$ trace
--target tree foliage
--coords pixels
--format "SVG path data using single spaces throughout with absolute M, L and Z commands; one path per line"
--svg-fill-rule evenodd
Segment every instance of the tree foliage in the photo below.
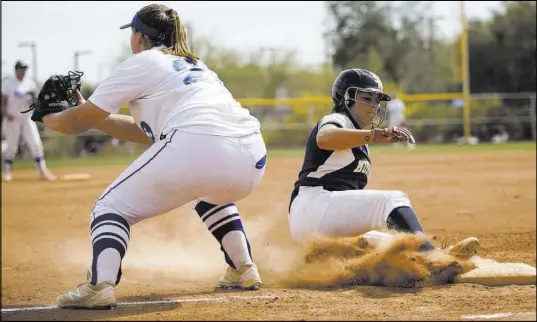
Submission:
M 303 66 L 299 64 L 295 52 L 282 50 L 278 55 L 270 56 L 267 52 L 260 49 L 245 52 L 223 46 L 205 38 L 198 38 L 195 43 L 196 53 L 212 70 L 216 72 L 225 85 L 236 98 L 275 98 L 278 88 L 285 88 L 289 96 L 296 97 L 309 95 L 324 96 L 329 95 L 331 87 L 335 74 L 330 65 L 310 66 Z
M 470 85 L 472 92 L 535 92 L 536 86 L 536 53 L 537 49 L 536 42 L 536 1 L 510 1 L 505 3 L 505 11 L 495 13 L 490 21 L 475 21 L 470 24 L 469 33 Z
M 331 22 L 327 35 L 333 47 L 333 54 L 332 58 L 334 66 L 337 70 L 355 67 L 369 69 L 376 72 L 386 82 L 392 82 L 396 84 L 407 93 L 445 91 L 454 87 L 454 80 L 452 72 L 450 56 L 451 52 L 449 43 L 434 36 L 437 28 L 435 17 L 431 16 L 431 3 L 415 1 L 402 2 L 397 4 L 390 1 L 383 2 L 371 1 L 327 1 L 328 14 Z
M 327 7 L 331 25 L 327 33 L 333 48 L 332 60 L 334 68 L 339 69 L 354 67 L 370 69 L 378 73 L 383 80 L 397 83 L 406 93 L 451 92 L 460 90 L 461 77 L 460 36 L 453 40 L 441 38 L 437 30 L 436 23 L 439 17 L 432 16 L 431 3 L 419 1 L 396 2 L 388 1 L 327 1 Z M 471 88 L 472 92 L 508 92 L 535 91 L 536 67 L 536 5 L 534 1 L 504 1 L 502 10 L 494 13 L 492 19 L 485 21 L 476 20 L 470 21 L 468 33 Z

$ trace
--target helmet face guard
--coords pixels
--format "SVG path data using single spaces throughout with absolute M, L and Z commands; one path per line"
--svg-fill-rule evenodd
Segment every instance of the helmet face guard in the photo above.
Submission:
M 387 114 L 386 104 L 390 99 L 389 95 L 380 90 L 369 88 L 348 87 L 345 93 L 343 102 L 344 106 L 350 117 L 352 117 L 357 124 L 363 123 L 370 124 L 372 128 L 380 127 L 380 126 L 385 119 Z M 361 120 L 359 116 L 354 113 L 351 108 L 356 103 L 365 104 L 372 107 L 374 115 L 370 120 Z M 367 101 L 358 98 L 359 95 L 364 93 L 370 93 L 371 100 Z

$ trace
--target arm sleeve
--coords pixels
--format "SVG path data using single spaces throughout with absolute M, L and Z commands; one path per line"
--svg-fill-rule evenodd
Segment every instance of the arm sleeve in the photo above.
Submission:
M 325 116 L 320 120 L 319 125 L 319 129 L 321 129 L 324 125 L 331 124 L 332 124 L 340 128 L 347 128 L 347 123 L 344 115 L 338 113 L 334 113 Z
M 100 108 L 108 112 L 113 114 L 117 113 L 122 105 L 143 96 L 153 89 L 155 77 L 154 71 L 159 67 L 151 61 L 140 56 L 132 56 L 113 69 L 109 77 L 102 82 L 95 90 L 88 100 Z

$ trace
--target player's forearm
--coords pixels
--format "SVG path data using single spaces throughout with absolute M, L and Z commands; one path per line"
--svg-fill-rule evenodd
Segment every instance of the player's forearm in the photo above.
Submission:
M 95 128 L 113 137 L 123 140 L 146 144 L 153 143 L 148 137 L 136 124 L 132 116 L 127 115 L 123 115 L 111 114 L 106 118 L 95 125 Z
M 83 116 L 78 113 L 78 106 L 76 107 L 70 108 L 58 113 L 50 114 L 43 118 L 44 123 L 51 129 L 58 132 L 66 134 L 79 134 L 87 131 L 91 129 L 92 125 L 90 121 L 83 118 Z
M 317 136 L 317 143 L 320 148 L 326 150 L 344 150 L 352 148 L 363 145 L 372 143 L 373 139 L 371 130 L 359 130 L 339 128 L 332 128 L 328 129 L 322 129 Z

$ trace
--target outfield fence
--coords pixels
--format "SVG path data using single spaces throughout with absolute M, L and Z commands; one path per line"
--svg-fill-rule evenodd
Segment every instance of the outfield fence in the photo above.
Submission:
M 472 94 L 471 99 L 471 134 L 475 142 L 501 142 L 536 140 L 536 93 L 500 93 Z M 304 146 L 309 132 L 320 118 L 332 110 L 332 102 L 330 97 L 302 97 L 285 99 L 238 99 L 241 104 L 260 120 L 264 137 L 269 148 L 294 148 Z M 438 93 L 436 94 L 400 94 L 399 98 L 405 103 L 407 123 L 419 143 L 446 143 L 461 142 L 463 135 L 463 106 L 462 93 Z M 58 134 L 40 125 L 40 130 L 44 141 L 46 154 L 50 156 L 83 156 L 91 154 L 104 154 L 113 153 L 123 155 L 131 155 L 144 148 L 140 145 L 116 140 L 97 130 L 92 130 L 77 136 Z M 22 148 L 19 153 L 20 158 L 29 158 L 28 153 L 21 139 Z M 128 108 L 122 107 L 122 113 L 128 113 Z

